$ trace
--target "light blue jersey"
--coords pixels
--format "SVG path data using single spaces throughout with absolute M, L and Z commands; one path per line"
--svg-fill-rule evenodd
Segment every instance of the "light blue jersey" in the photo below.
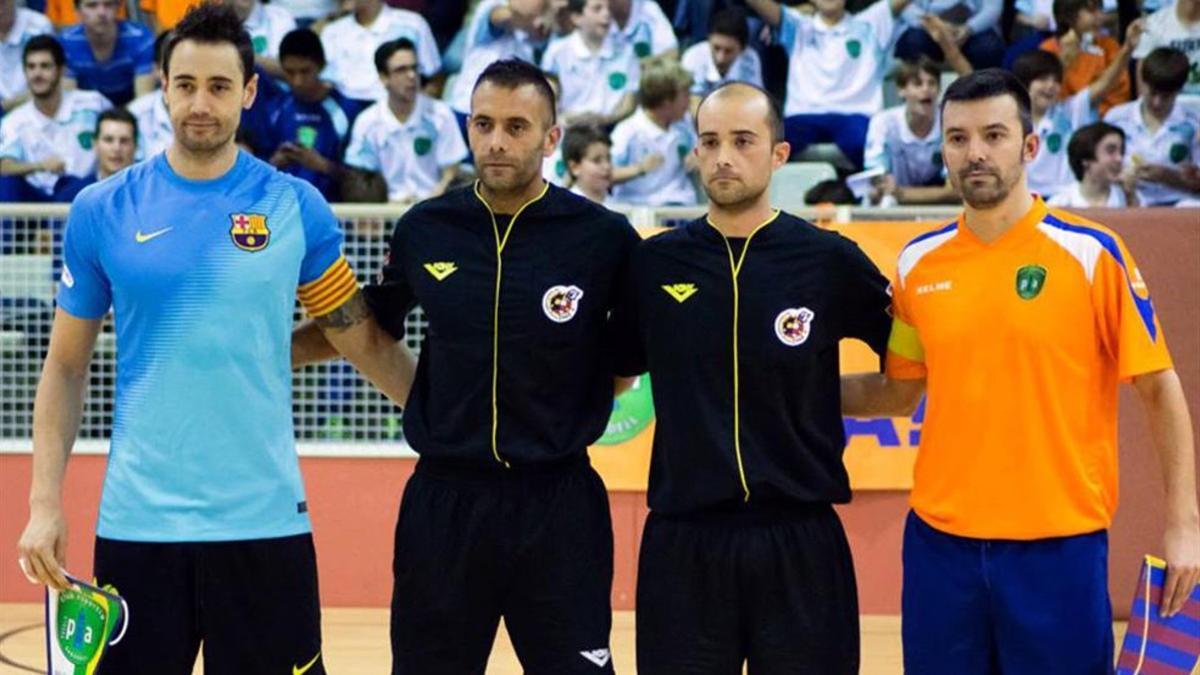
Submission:
M 342 233 L 329 207 L 313 187 L 240 151 L 235 164 L 222 178 L 206 181 L 187 180 L 170 169 L 165 152 L 84 190 L 74 202 L 68 220 L 58 304 L 67 313 L 87 320 L 102 317 L 113 307 L 117 342 L 117 375 L 114 426 L 96 534 L 109 539 L 154 542 L 243 540 L 289 536 L 311 531 L 293 437 L 290 341 L 297 290 L 340 278 L 342 287 L 330 291 L 343 301 L 354 293 L 343 281 L 350 272 L 341 253 Z

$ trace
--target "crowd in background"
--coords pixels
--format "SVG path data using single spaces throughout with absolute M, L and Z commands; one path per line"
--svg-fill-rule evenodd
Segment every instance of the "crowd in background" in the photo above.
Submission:
M 557 153 L 545 161 L 544 177 L 600 202 L 656 206 L 696 204 L 693 113 L 701 97 L 726 80 L 746 81 L 765 87 L 781 100 L 793 160 L 833 162 L 840 179 L 815 188 L 813 198 L 874 205 L 957 203 L 942 165 L 939 92 L 947 79 L 980 68 L 1011 69 L 1029 90 L 1039 147 L 1027 170 L 1031 188 L 1060 207 L 1200 205 L 1200 0 L 1120 0 L 867 0 L 819 0 L 788 7 L 771 0 L 422 0 L 230 0 L 242 19 L 255 51 L 259 93 L 238 131 L 243 147 L 274 166 L 312 182 L 330 201 L 409 202 L 429 198 L 473 177 L 466 131 L 472 86 L 482 69 L 499 58 L 520 58 L 540 65 L 558 91 L 558 121 L 567 128 Z M 0 202 L 69 201 L 83 188 L 169 146 L 173 129 L 162 95 L 161 48 L 190 0 L 73 0 L 0 0 Z

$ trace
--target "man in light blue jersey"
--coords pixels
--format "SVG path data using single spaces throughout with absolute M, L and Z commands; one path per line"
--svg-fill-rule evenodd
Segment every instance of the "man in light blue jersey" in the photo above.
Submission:
M 61 502 L 62 477 L 78 424 L 90 356 L 104 316 L 112 306 L 115 320 L 118 372 L 113 434 L 95 544 L 95 577 L 101 585 L 112 585 L 127 600 L 132 618 L 125 638 L 110 650 L 100 673 L 189 675 L 203 643 L 206 674 L 323 673 L 315 558 L 306 501 L 293 442 L 289 340 L 296 294 L 331 342 L 387 394 L 402 403 L 414 370 L 411 355 L 371 320 L 353 274 L 341 253 L 342 235 L 331 211 L 313 187 L 239 151 L 234 141 L 240 113 L 253 103 L 257 88 L 250 40 L 230 6 L 206 3 L 192 9 L 175 30 L 164 50 L 165 97 L 175 134 L 172 146 L 164 153 L 84 190 L 72 205 L 64 245 L 64 263 L 50 348 L 36 400 L 30 519 L 19 545 L 22 567 L 38 582 L 64 588 L 65 524 Z

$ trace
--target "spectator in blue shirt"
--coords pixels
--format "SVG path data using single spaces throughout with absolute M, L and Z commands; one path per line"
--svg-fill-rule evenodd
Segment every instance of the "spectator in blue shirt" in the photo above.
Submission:
M 74 0 L 81 23 L 63 30 L 60 39 L 67 56 L 67 79 L 80 89 L 99 91 L 116 105 L 125 105 L 136 97 L 154 89 L 154 33 L 142 24 L 117 19 L 119 0 Z
M 319 37 L 308 28 L 289 32 L 282 40 L 279 51 L 281 67 L 290 91 L 282 97 L 269 119 L 269 145 L 259 150 L 259 154 L 281 170 L 309 181 L 330 201 L 339 201 L 338 176 L 342 173 L 340 166 L 355 118 L 366 107 L 366 103 L 343 95 L 331 84 L 318 79 L 327 62 Z

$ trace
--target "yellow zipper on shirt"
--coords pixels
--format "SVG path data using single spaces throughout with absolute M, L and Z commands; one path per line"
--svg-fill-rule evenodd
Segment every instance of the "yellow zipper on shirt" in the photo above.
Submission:
M 778 217 L 780 211 L 776 209 L 769 218 L 755 228 L 746 239 L 741 252 L 736 261 L 727 237 L 706 216 L 706 221 L 721 235 L 726 247 L 730 266 L 733 292 L 733 326 L 732 331 L 733 379 L 734 445 L 739 475 L 744 494 L 744 501 L 749 502 L 750 492 L 744 466 L 740 443 L 740 389 L 739 340 L 738 336 L 740 301 L 738 277 L 750 246 L 751 240 L 755 234 Z
M 490 206 L 479 192 L 479 182 L 477 181 L 474 188 L 475 194 L 488 211 L 493 227 L 496 249 L 496 272 L 494 297 L 493 332 L 492 387 L 491 385 L 492 404 L 491 447 L 495 460 L 510 469 L 510 464 L 499 455 L 498 448 L 498 396 L 499 340 L 499 316 L 501 285 L 503 264 L 502 254 L 517 219 L 526 208 L 543 197 L 550 187 L 547 182 L 537 196 L 522 205 L 511 218 L 502 236 L 495 215 Z

